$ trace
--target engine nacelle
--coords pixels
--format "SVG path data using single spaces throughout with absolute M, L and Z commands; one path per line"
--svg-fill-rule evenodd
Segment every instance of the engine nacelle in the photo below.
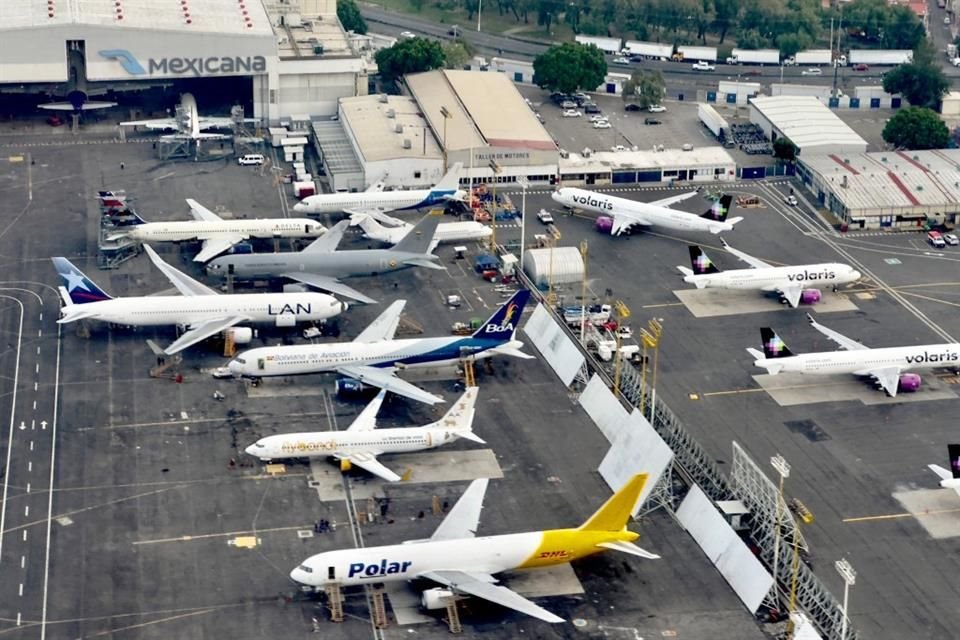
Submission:
M 352 469 L 352 464 L 349 460 L 345 459 L 340 459 L 340 471 L 346 473 Z
M 250 343 L 255 336 L 254 330 L 248 327 L 232 327 L 224 331 L 224 334 L 230 337 L 234 344 L 241 344 L 241 345 Z
M 801 304 L 812 305 L 821 301 L 822 297 L 821 291 L 817 289 L 805 289 L 801 291 L 800 302 Z
M 437 609 L 442 609 L 446 608 L 449 599 L 454 597 L 453 592 L 447 589 L 441 588 L 432 588 L 424 591 L 421 596 L 421 603 L 424 609 L 432 610 Z
M 914 392 L 920 389 L 922 380 L 920 375 L 913 373 L 906 373 L 899 376 L 898 389 L 899 391 L 908 392 Z
M 353 378 L 342 377 L 335 380 L 335 392 L 338 397 L 354 397 L 362 395 L 371 390 L 372 388 Z
M 614 224 L 614 218 L 607 216 L 600 216 L 596 219 L 595 226 L 595 231 L 603 233 L 610 234 L 613 228 Z

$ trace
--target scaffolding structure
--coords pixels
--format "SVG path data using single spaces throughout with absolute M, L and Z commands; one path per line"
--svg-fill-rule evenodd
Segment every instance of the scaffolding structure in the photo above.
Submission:
M 97 196 L 99 209 L 101 215 L 98 242 L 98 267 L 105 270 L 118 268 L 122 263 L 137 256 L 142 250 L 142 244 L 124 235 L 124 230 L 137 223 L 139 219 L 125 191 L 117 190 L 113 191 L 100 191 Z

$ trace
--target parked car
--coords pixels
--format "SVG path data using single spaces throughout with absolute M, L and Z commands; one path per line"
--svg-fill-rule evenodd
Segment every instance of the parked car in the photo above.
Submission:
M 789 205 L 790 206 L 797 206 L 798 202 L 797 198 L 793 195 L 789 195 L 784 198 L 785 203 Z
M 622 57 L 613 58 L 612 62 L 616 64 L 630 64 L 630 60 L 628 58 L 620 56 Z
M 559 106 L 566 110 L 575 109 L 578 107 L 577 103 L 571 99 L 563 99 Z
M 743 72 L 739 75 L 747 77 L 748 76 L 752 77 L 761 76 L 762 72 L 758 70 L 754 69 L 750 70 L 743 71 Z
M 537 217 L 540 222 L 544 224 L 554 224 L 554 219 L 551 213 L 545 209 L 542 209 L 538 212 Z
M 651 113 L 659 113 L 666 112 L 667 108 L 659 104 L 658 104 L 648 106 L 648 111 Z
M 948 245 L 955 246 L 960 245 L 960 240 L 955 234 L 951 233 L 946 233 L 942 235 L 944 240 Z
M 593 123 L 593 128 L 598 129 L 607 129 L 611 128 L 610 122 L 606 120 L 600 120 Z
M 590 102 L 586 102 L 588 103 L 584 103 L 583 108 L 584 112 L 588 114 L 597 114 L 601 113 L 600 107 L 594 103 Z
M 644 124 L 647 125 L 658 125 L 662 124 L 662 121 L 656 118 L 648 117 L 644 119 Z
M 861 63 L 853 65 L 852 69 L 855 71 L 866 71 L 869 69 L 868 65 L 863 63 Z
M 705 61 L 699 61 L 692 64 L 692 71 L 715 71 L 715 66 L 711 65 Z
M 626 105 L 625 106 L 625 111 L 639 111 L 642 109 L 641 108 L 638 104 L 634 103 L 630 103 Z
M 562 117 L 581 117 L 583 114 L 579 110 L 573 109 L 565 109 L 562 113 Z
M 803 76 L 822 76 L 822 69 L 818 68 L 810 68 L 802 71 L 801 74 Z
M 601 114 L 594 114 L 589 117 L 589 122 L 607 121 L 608 119 L 607 117 Z
M 402 38 L 409 39 L 417 37 L 415 36 L 417 35 L 412 32 L 408 31 L 403 31 L 400 33 L 400 37 Z
M 943 248 L 947 245 L 941 233 L 937 231 L 930 231 L 927 237 L 928 241 L 933 247 L 938 248 Z

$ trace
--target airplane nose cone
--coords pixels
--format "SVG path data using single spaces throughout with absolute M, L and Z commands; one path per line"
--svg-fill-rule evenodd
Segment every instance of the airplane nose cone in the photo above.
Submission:
M 308 210 L 308 206 L 301 202 L 296 204 L 295 204 L 293 208 L 295 212 L 307 212 Z
M 309 584 L 307 580 L 307 574 L 303 570 L 297 567 L 291 571 L 289 575 L 292 580 L 297 583 L 302 584 Z
M 861 279 L 862 275 L 859 271 L 853 270 L 850 274 L 850 281 L 853 282 L 857 281 Z
M 233 360 L 227 365 L 232 374 L 236 375 L 235 376 L 243 374 L 243 367 L 237 360 Z

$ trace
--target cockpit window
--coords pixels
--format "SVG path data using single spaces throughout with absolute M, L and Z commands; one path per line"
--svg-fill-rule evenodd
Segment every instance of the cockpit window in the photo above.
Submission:
M 258 441 L 254 446 L 258 448 L 263 448 L 266 446 Z
M 300 570 L 305 572 L 306 573 L 312 573 L 313 569 L 307 565 L 305 564 L 304 564 L 299 566 Z
M 242 365 L 246 365 L 246 361 L 242 358 L 236 358 L 235 361 Z

